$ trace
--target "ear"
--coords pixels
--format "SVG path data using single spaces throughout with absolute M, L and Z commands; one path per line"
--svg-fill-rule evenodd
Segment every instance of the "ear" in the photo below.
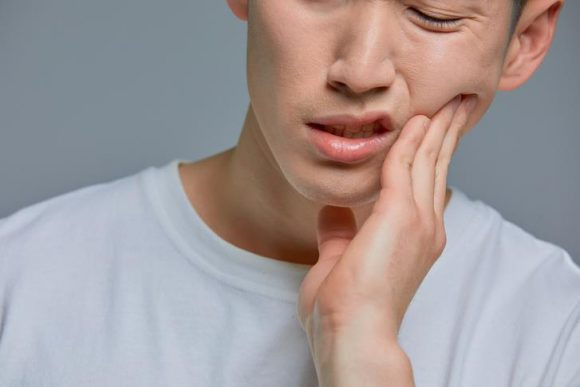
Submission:
M 557 21 L 565 0 L 528 0 L 524 8 L 509 45 L 505 59 L 501 78 L 497 89 L 504 91 L 513 90 L 524 84 L 534 73 L 538 69 L 546 55 L 551 45 L 556 28 Z
M 227 0 L 228 5 L 229 7 L 236 17 L 243 21 L 247 21 L 248 15 L 248 0 Z

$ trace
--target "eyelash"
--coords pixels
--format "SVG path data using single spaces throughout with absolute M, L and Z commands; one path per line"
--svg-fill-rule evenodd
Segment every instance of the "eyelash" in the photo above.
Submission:
M 432 16 L 426 14 L 414 8 L 409 9 L 424 23 L 434 28 L 442 30 L 448 29 L 457 25 L 461 20 L 461 18 L 448 19 L 444 19 L 436 18 Z

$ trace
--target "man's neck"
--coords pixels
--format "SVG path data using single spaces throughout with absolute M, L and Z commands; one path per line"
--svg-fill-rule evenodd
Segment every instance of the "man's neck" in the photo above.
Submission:
M 317 215 L 323 204 L 310 201 L 296 191 L 284 177 L 259 132 L 259 128 L 247 116 L 237 146 L 208 158 L 191 164 L 180 166 L 180 175 L 189 200 L 196 211 L 208 226 L 223 239 L 236 246 L 256 254 L 283 261 L 311 265 L 315 264 L 318 258 L 318 250 L 316 236 Z M 359 226 L 363 223 L 370 214 L 374 202 L 363 206 L 352 208 Z M 446 206 L 450 199 L 451 191 L 447 189 Z

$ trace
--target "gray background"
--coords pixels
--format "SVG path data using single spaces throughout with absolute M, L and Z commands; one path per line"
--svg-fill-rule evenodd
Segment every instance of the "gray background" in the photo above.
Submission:
M 198 159 L 230 147 L 236 143 L 248 102 L 245 78 L 245 50 L 246 26 L 231 14 L 224 0 L 187 1 L 171 0 L 0 0 L 0 217 L 4 217 L 25 206 L 88 185 L 108 181 L 135 173 L 150 165 L 161 165 L 175 158 Z M 540 238 L 565 248 L 580 263 L 580 157 L 578 151 L 580 135 L 580 1 L 570 0 L 566 4 L 550 55 L 533 79 L 518 91 L 499 94 L 487 115 L 463 140 L 451 165 L 449 183 L 462 189 L 471 197 L 492 205 L 506 218 Z

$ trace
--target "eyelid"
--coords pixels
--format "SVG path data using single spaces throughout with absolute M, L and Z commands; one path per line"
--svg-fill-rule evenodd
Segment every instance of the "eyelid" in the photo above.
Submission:
M 408 8 L 414 15 L 414 17 L 419 19 L 421 23 L 426 25 L 437 29 L 443 31 L 451 29 L 457 27 L 464 18 L 459 17 L 453 18 L 442 18 L 436 17 L 421 11 L 413 7 Z

